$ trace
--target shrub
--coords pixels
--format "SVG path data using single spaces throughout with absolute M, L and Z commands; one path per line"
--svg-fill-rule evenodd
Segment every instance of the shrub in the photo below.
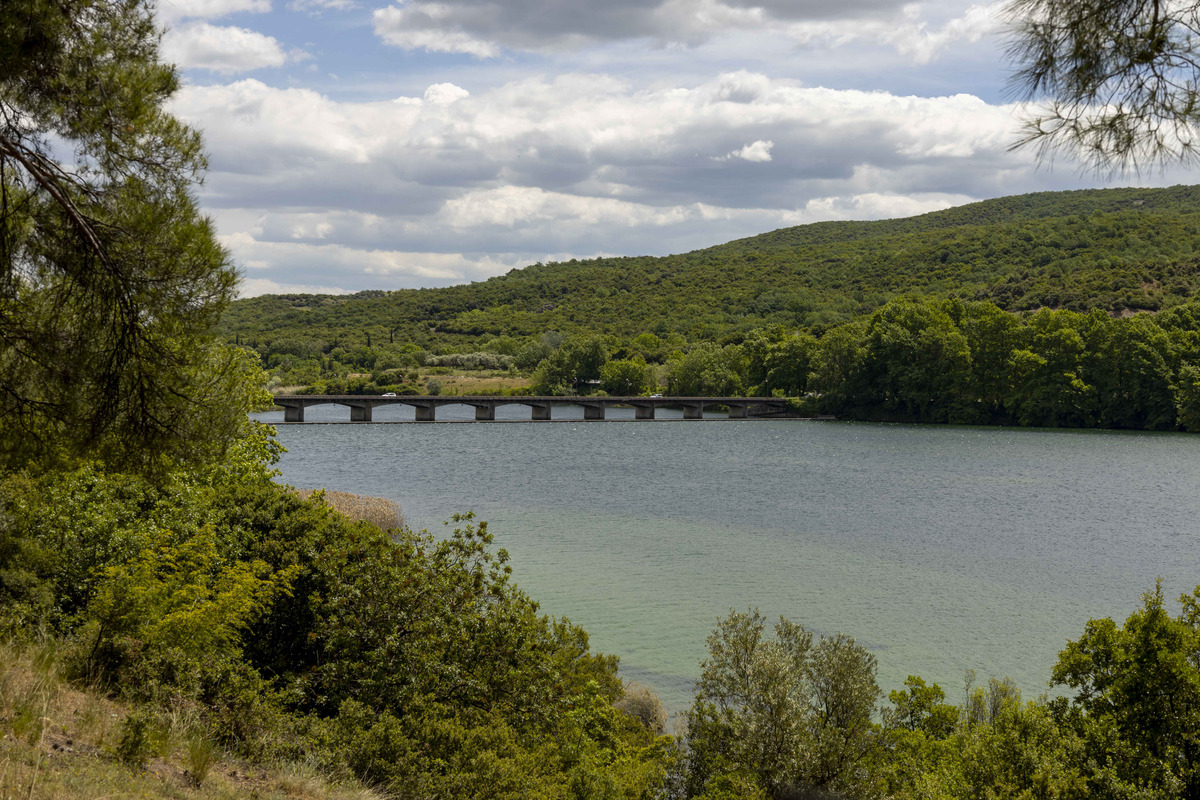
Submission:
M 128 714 L 122 722 L 119 742 L 116 747 L 116 756 L 124 763 L 134 769 L 143 770 L 151 757 L 156 754 L 156 734 L 152 718 L 146 710 L 138 709 Z
M 623 697 L 614 704 L 617 709 L 637 719 L 645 729 L 656 735 L 661 735 L 666 731 L 667 714 L 666 709 L 651 688 L 638 682 L 631 682 L 626 686 Z

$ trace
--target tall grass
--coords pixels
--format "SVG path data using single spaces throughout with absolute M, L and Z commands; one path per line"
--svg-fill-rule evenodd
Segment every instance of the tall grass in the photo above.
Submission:
M 352 781 L 343 782 L 306 764 L 270 759 L 255 763 L 235 758 L 218 749 L 186 712 L 176 714 L 169 709 L 132 708 L 86 687 L 72 686 L 59 673 L 60 656 L 72 645 L 61 642 L 24 644 L 0 640 L 0 800 L 77 800 L 81 798 L 144 798 L 148 800 L 384 800 L 380 795 Z
M 363 520 L 373 523 L 382 530 L 403 527 L 404 523 L 402 511 L 398 503 L 390 499 L 337 491 L 323 490 L 325 503 L 334 510 L 353 520 Z M 295 492 L 302 499 L 312 495 L 318 490 L 302 489 Z

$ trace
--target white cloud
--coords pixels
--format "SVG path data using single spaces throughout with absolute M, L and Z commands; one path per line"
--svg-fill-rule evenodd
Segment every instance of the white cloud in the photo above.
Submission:
M 470 92 L 462 88 L 451 83 L 440 83 L 429 86 L 424 93 L 424 101 L 439 105 L 445 105 L 470 96 Z
M 244 231 L 219 237 L 243 270 L 242 295 L 280 291 L 311 291 L 339 285 L 337 280 L 352 276 L 358 286 L 371 285 L 400 286 L 443 285 L 481 279 L 506 272 L 526 261 L 504 262 L 490 256 L 470 257 L 457 253 L 417 252 L 363 248 L 331 244 L 326 245 L 258 240 L 252 233 Z M 288 289 L 272 289 L 268 287 L 293 287 Z
M 1087 184 L 1047 176 L 1028 153 L 1010 153 L 1014 111 L 965 94 L 927 98 L 813 87 L 749 72 L 730 72 L 697 84 L 638 87 L 606 75 L 574 74 L 523 80 L 473 91 L 448 83 L 434 83 L 420 94 L 375 102 L 339 101 L 310 89 L 278 88 L 250 78 L 227 85 L 188 86 L 175 98 L 173 111 L 204 130 L 212 167 L 201 196 L 249 277 L 287 285 L 380 288 L 444 284 L 486 277 L 555 253 L 662 254 L 689 250 L 788 225 L 827 219 L 890 217 L 921 213 L 976 198 Z M 730 169 L 729 159 L 770 167 Z
M 443 27 L 439 22 L 446 16 L 444 12 L 445 7 L 437 3 L 416 3 L 406 7 L 390 6 L 373 12 L 374 28 L 377 35 L 387 43 L 403 49 L 453 53 L 462 53 L 484 58 L 497 56 L 500 51 L 496 45 L 461 30 Z
M 162 49 L 165 58 L 184 68 L 203 69 L 224 74 L 230 74 L 270 67 L 280 67 L 288 61 L 288 57 L 276 39 L 244 28 L 215 26 L 204 22 L 195 22 L 170 30 L 163 36 Z
M 353 0 L 291 0 L 288 4 L 289 10 L 315 15 L 319 15 L 326 11 L 347 11 L 358 7 L 358 3 Z
M 870 192 L 845 196 L 816 198 L 807 202 L 804 208 L 791 217 L 792 225 L 818 221 L 868 219 L 891 219 L 919 215 L 969 203 L 976 199 L 968 195 L 941 193 L 902 195 Z
M 761 37 L 781 35 L 807 46 L 839 47 L 863 40 L 888 45 L 916 63 L 924 63 L 955 41 L 974 41 L 997 29 L 997 11 L 1003 3 L 970 6 L 964 11 L 956 0 L 914 3 L 903 0 L 852 0 L 798 3 L 793 0 L 608 0 L 602 3 L 566 3 L 543 0 L 403 0 L 373 12 L 374 31 L 385 43 L 405 49 L 467 54 L 492 59 L 506 50 L 547 52 L 577 50 L 594 44 L 639 40 L 693 47 L 732 33 L 745 32 Z
M 350 294 L 352 291 L 335 286 L 323 285 L 282 283 L 262 278 L 244 278 L 238 284 L 238 297 L 246 298 L 269 294 Z
M 236 13 L 265 13 L 271 10 L 271 0 L 159 0 L 158 5 L 159 18 L 167 22 L 193 18 L 214 19 Z
M 725 161 L 736 158 L 757 163 L 763 163 L 772 161 L 771 150 L 774 146 L 774 142 L 767 140 L 757 140 L 737 150 L 732 151 L 724 156 L 715 158 L 714 160 Z

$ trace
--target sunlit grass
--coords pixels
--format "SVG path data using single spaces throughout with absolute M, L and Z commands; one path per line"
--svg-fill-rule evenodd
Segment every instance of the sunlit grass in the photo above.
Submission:
M 390 499 L 344 492 L 324 490 L 324 500 L 327 505 L 352 520 L 363 520 L 373 523 L 382 530 L 404 527 L 402 510 L 398 503 Z M 318 490 L 308 489 L 298 489 L 295 493 L 302 498 L 307 498 Z
M 0 643 L 0 800 L 75 800 L 82 798 L 173 800 L 251 800 L 380 800 L 378 795 L 358 785 L 338 784 L 303 764 L 251 764 L 229 757 L 206 740 L 198 741 L 194 729 L 175 727 L 193 724 L 165 711 L 155 714 L 155 723 L 164 727 L 165 735 L 162 746 L 140 769 L 130 767 L 117 756 L 123 720 L 129 719 L 132 710 L 97 693 L 72 686 L 59 676 L 57 667 L 59 644 L 22 647 Z

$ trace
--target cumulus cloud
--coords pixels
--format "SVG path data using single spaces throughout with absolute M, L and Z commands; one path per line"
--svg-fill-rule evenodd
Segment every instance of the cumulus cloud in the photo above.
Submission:
M 737 150 L 732 151 L 725 155 L 714 159 L 720 161 L 726 161 L 735 158 L 758 163 L 770 162 L 772 160 L 771 151 L 775 142 L 767 140 L 757 140 Z
M 165 58 L 184 68 L 203 69 L 223 74 L 230 74 L 270 67 L 280 67 L 288 61 L 288 55 L 277 40 L 272 37 L 239 27 L 218 27 L 205 22 L 194 22 L 168 31 L 162 39 L 162 50 Z
M 319 15 L 326 11 L 346 11 L 358 7 L 358 3 L 353 0 L 290 0 L 287 6 L 289 10 L 315 15 Z
M 1009 152 L 1014 111 L 965 94 L 927 98 L 813 87 L 748 72 L 730 72 L 693 85 L 636 86 L 606 75 L 576 74 L 521 80 L 472 92 L 451 83 L 435 83 L 410 95 L 372 102 L 341 101 L 310 89 L 278 88 L 249 78 L 226 85 L 187 86 L 174 101 L 173 111 L 204 130 L 213 165 L 201 196 L 249 279 L 284 286 L 339 286 L 356 289 L 438 285 L 479 279 L 555 255 L 660 254 L 689 250 L 788 225 L 831 219 L 905 216 L 989 196 L 1065 186 L 1038 171 L 1030 154 Z
M 451 83 L 442 83 L 429 86 L 424 93 L 424 101 L 442 106 L 470 96 L 470 92 L 462 88 Z
M 271 0 L 158 0 L 158 12 L 161 19 L 168 22 L 191 18 L 214 19 L 236 13 L 264 13 L 271 10 Z
M 995 10 L 1000 4 L 970 6 L 964 13 L 954 2 L 911 3 L 906 0 L 847 0 L 835 3 L 820 0 L 611 0 L 601 3 L 564 3 L 553 0 L 402 0 L 373 12 L 374 30 L 384 42 L 405 49 L 469 54 L 482 58 L 497 57 L 504 49 L 526 51 L 561 51 L 598 43 L 642 39 L 695 46 L 734 31 L 787 36 L 801 43 L 837 46 L 865 39 L 890 45 L 917 62 L 926 61 L 952 41 L 974 41 L 995 28 Z

